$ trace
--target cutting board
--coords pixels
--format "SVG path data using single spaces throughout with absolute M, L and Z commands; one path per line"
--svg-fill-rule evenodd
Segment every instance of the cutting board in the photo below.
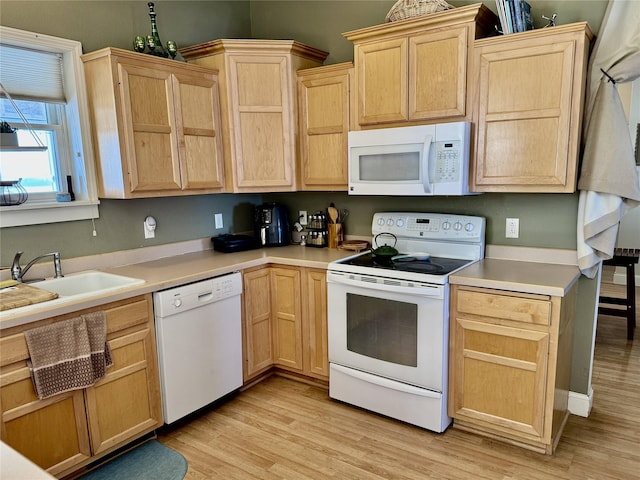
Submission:
M 0 288 L 0 311 L 8 310 L 24 306 L 52 300 L 58 297 L 57 293 L 52 292 L 30 285 L 11 281 L 7 281 L 0 284 L 4 288 Z

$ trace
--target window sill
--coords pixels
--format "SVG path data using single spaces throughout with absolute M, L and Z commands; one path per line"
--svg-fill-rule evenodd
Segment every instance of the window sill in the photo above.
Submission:
M 12 206 L 0 207 L 0 228 L 51 223 L 91 219 L 99 217 L 98 205 L 99 201 L 94 201 L 81 200 L 70 202 L 32 203 L 28 203 L 16 206 Z

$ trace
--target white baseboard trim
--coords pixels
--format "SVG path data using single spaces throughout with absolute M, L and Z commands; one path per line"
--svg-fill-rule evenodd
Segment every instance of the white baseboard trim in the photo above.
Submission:
M 593 402 L 593 390 L 591 387 L 589 390 L 589 394 L 583 394 L 571 391 L 569 391 L 568 404 L 568 409 L 570 413 L 576 415 L 584 417 L 588 417 L 590 413 Z

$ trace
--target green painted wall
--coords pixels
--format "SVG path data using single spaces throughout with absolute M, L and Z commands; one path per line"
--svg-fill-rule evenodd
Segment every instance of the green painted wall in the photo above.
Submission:
M 308 0 L 300 1 L 278 0 L 251 1 L 251 13 L 252 33 L 255 38 L 293 39 L 330 52 L 325 63 L 330 64 L 353 60 L 353 45 L 341 34 L 353 30 L 383 23 L 387 13 L 394 4 L 396 0 Z M 587 20 L 594 33 L 598 31 L 608 0 L 588 0 L 584 1 L 570 0 L 559 1 L 535 0 L 528 0 L 532 7 L 534 25 L 538 28 L 546 24 L 541 15 L 551 16 L 554 12 L 558 14 L 557 25 Z M 458 6 L 482 3 L 496 13 L 495 0 L 473 1 L 448 0 L 451 5 Z
M 307 210 L 310 214 L 318 210 L 324 210 L 332 201 L 339 209 L 346 208 L 350 213 L 345 223 L 345 227 L 347 235 L 370 235 L 372 214 L 377 211 L 415 211 L 451 213 L 484 216 L 487 218 L 487 229 L 486 242 L 492 244 L 542 247 L 547 248 L 576 248 L 576 224 L 566 220 L 576 216 L 578 195 L 540 194 L 485 194 L 474 196 L 452 197 L 394 197 L 372 196 L 351 196 L 344 192 L 299 192 L 264 194 L 265 201 L 278 201 L 288 206 L 292 220 L 299 210 Z M 508 217 L 520 218 L 520 239 L 505 239 L 505 219 Z
M 60 250 L 64 258 L 96 254 L 205 237 L 213 235 L 213 213 L 222 212 L 225 225 L 223 232 L 238 232 L 251 229 L 250 207 L 264 199 L 281 201 L 290 207 L 292 217 L 299 208 L 311 212 L 325 208 L 331 202 L 352 212 L 345 226 L 348 234 L 369 235 L 372 212 L 379 210 L 434 211 L 483 215 L 487 217 L 487 243 L 573 249 L 576 245 L 577 195 L 486 194 L 472 197 L 413 198 L 351 197 L 341 192 L 255 195 L 219 195 L 139 200 L 104 200 L 100 207 L 100 217 L 96 222 L 98 236 L 93 238 L 91 221 L 84 221 L 25 227 L 4 228 L 0 230 L 1 265 L 9 265 L 16 250 L 24 250 L 27 259 L 50 250 Z M 326 64 L 353 60 L 352 45 L 342 36 L 343 32 L 381 23 L 395 0 L 215 1 L 156 1 L 159 32 L 164 41 L 172 39 L 182 47 L 219 38 L 256 38 L 293 39 L 330 52 Z M 86 52 L 109 46 L 129 49 L 134 35 L 150 33 L 147 1 L 25 1 L 3 0 L 0 4 L 0 23 L 6 26 L 78 40 Z M 572 391 L 587 392 L 596 283 L 582 277 L 576 329 Z M 529 0 L 537 28 L 545 24 L 540 15 L 558 13 L 558 24 L 587 20 L 596 34 L 608 0 L 574 1 Z M 505 217 L 520 217 L 521 237 L 516 240 L 503 238 Z M 141 223 L 149 213 L 159 220 L 156 239 L 144 241 Z M 477 2 L 451 0 L 451 5 L 460 6 Z M 485 0 L 485 4 L 495 12 L 495 1 Z

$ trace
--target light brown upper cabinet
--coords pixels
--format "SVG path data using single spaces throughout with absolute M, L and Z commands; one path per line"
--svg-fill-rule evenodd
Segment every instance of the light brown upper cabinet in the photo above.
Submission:
M 447 119 L 451 121 L 470 119 L 468 108 L 471 93 L 467 86 L 468 60 L 471 55 L 474 39 L 492 34 L 498 18 L 488 8 L 479 3 L 412 19 L 388 23 L 342 34 L 354 44 L 355 79 L 357 95 L 356 110 L 357 124 L 363 128 L 383 124 L 400 124 L 408 122 L 430 122 Z
M 593 36 L 586 22 L 582 22 L 476 41 L 474 52 L 474 84 L 477 88 L 474 111 L 474 122 L 476 126 L 476 156 L 470 177 L 472 190 L 478 192 L 533 192 L 570 193 L 576 190 L 577 169 L 584 101 L 589 43 Z
M 180 53 L 191 63 L 218 70 L 220 74 L 220 82 L 225 164 L 227 191 L 240 192 L 296 191 L 296 148 L 297 122 L 296 71 L 321 65 L 328 53 L 293 41 L 279 40 L 225 40 L 213 41 L 181 49 Z
M 88 94 L 98 176 L 99 196 L 103 198 L 134 198 L 222 192 L 224 188 L 224 179 L 218 83 L 217 72 L 176 61 L 114 48 L 106 48 L 83 56 Z
M 298 169 L 299 175 L 298 190 L 317 190 L 348 191 L 348 132 L 350 128 L 352 106 L 350 102 L 350 94 L 353 76 L 353 64 L 349 62 L 297 71 L 300 136 L 299 135 L 299 156 Z

